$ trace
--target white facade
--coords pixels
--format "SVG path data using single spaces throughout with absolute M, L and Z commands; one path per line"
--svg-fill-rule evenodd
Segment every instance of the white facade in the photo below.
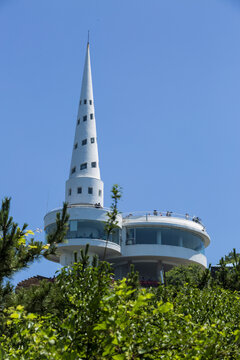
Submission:
M 82 82 L 82 86 L 76 123 L 76 127 L 72 153 L 72 156 L 69 177 L 66 183 L 65 197 L 65 201 L 71 204 L 94 204 L 99 203 L 103 207 L 103 183 L 100 178 L 99 160 L 98 153 L 97 139 L 94 104 L 92 82 L 90 59 L 89 43 L 88 42 L 86 52 L 85 63 Z
M 106 243 L 106 235 L 104 231 L 107 209 L 103 208 L 103 184 L 100 175 L 95 116 L 89 47 L 87 43 L 87 48 L 82 82 L 82 86 L 75 132 L 69 178 L 66 183 L 65 200 L 69 203 L 68 212 L 70 216 L 69 225 L 66 242 L 58 245 L 57 255 L 50 258 L 50 260 L 59 262 L 63 265 L 69 265 L 78 260 L 80 255 L 80 250 L 88 244 L 90 245 L 90 256 L 96 254 L 102 259 Z M 115 273 L 117 278 L 125 276 L 133 262 L 142 279 L 159 280 L 161 270 L 168 270 L 173 266 L 181 264 L 194 263 L 206 267 L 207 261 L 204 251 L 210 242 L 209 236 L 198 218 L 190 218 L 188 214 L 184 216 L 175 215 L 170 212 L 161 212 L 154 210 L 152 213 L 148 212 L 118 216 L 118 228 L 108 241 L 107 246 L 106 259 L 114 265 Z M 50 232 L 54 227 L 57 212 L 61 212 L 61 209 L 56 209 L 47 213 L 44 219 L 46 233 Z

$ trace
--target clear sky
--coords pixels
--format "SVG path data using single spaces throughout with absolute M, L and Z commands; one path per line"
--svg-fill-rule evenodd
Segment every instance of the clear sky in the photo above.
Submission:
M 81 83 L 88 29 L 90 30 L 90 43 L 101 174 L 105 184 L 105 206 L 110 204 L 110 187 L 116 182 L 123 187 L 123 198 L 120 205 L 121 211 L 154 210 L 171 210 L 178 213 L 187 213 L 201 217 L 211 237 L 211 245 L 206 251 L 209 263 L 215 264 L 235 246 L 239 252 L 239 224 L 240 144 L 240 2 L 236 0 L 123 0 L 119 1 L 105 0 L 20 0 L 0 0 L 0 103 L 1 137 L 0 145 L 1 159 L 0 196 L 12 196 L 12 215 L 19 224 L 27 222 L 30 229 L 43 228 L 43 218 L 47 210 L 60 206 L 64 198 L 64 189 L 69 170 Z M 59 266 L 45 260 L 33 265 L 30 269 L 15 276 L 14 283 L 35 274 L 51 276 Z M 43 239 L 43 233 L 36 238 Z

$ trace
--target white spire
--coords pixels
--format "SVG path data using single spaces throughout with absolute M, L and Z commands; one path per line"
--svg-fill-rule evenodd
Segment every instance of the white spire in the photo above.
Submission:
M 93 93 L 89 44 L 88 42 L 87 46 L 80 99 L 77 119 L 75 135 L 73 147 L 69 179 L 66 184 L 66 200 L 71 204 L 91 204 L 100 203 L 103 207 L 103 184 L 100 178 L 98 151 L 96 129 Z

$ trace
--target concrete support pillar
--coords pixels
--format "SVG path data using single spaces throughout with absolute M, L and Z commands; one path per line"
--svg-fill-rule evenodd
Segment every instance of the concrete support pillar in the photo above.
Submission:
M 162 285 L 164 282 L 164 277 L 163 268 L 163 264 L 161 260 L 159 260 L 157 264 L 157 279 Z
M 180 234 L 179 241 L 179 246 L 182 247 L 183 247 L 183 238 Z
M 157 230 L 157 244 L 162 244 L 162 239 L 160 238 L 162 238 L 161 234 L 162 236 L 161 231 L 160 229 L 158 232 Z
M 128 272 L 129 273 L 131 269 L 131 267 L 132 262 L 130 259 L 127 264 Z

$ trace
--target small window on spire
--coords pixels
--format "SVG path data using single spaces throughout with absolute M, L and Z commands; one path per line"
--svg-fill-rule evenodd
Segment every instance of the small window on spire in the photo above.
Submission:
M 84 104 L 87 104 L 87 99 L 84 99 Z
M 92 105 L 92 100 L 89 100 L 89 104 Z
M 82 187 L 78 187 L 77 189 L 77 193 L 80 194 L 82 193 Z
M 91 165 L 92 168 L 96 168 L 96 162 L 92 162 Z
M 84 116 L 83 117 L 83 121 L 87 121 L 87 115 L 86 115 Z
M 95 142 L 95 138 L 93 136 L 91 139 L 91 143 L 94 143 Z
M 90 119 L 94 119 L 94 114 L 92 112 L 90 115 Z
M 81 163 L 80 170 L 83 170 L 87 168 L 87 163 L 83 163 L 82 165 Z
M 74 148 L 75 149 L 77 149 L 78 145 L 78 143 L 75 143 Z
M 102 190 L 99 190 L 99 196 L 102 196 Z
M 88 187 L 88 194 L 93 194 L 93 188 L 92 187 Z
M 68 196 L 71 196 L 71 187 L 68 191 Z
M 87 143 L 87 139 L 83 139 L 85 140 L 82 140 L 82 145 L 86 145 Z
M 77 125 L 81 124 L 80 123 L 80 117 L 77 121 Z
M 71 171 L 72 174 L 76 172 L 76 167 L 73 167 Z

